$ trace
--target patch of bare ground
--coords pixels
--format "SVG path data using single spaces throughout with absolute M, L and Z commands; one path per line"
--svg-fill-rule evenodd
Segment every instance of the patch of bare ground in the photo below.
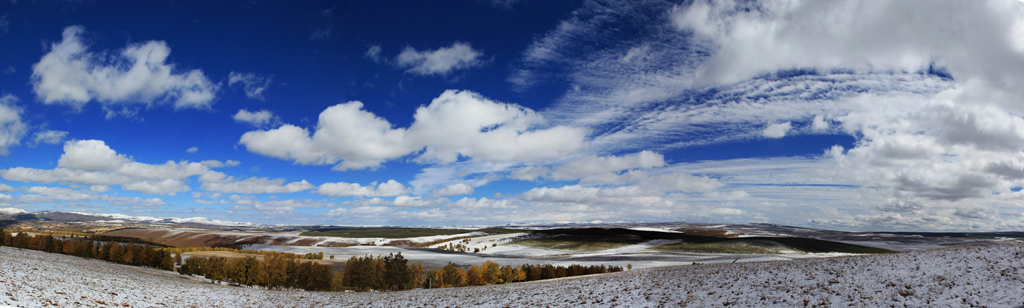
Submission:
M 192 231 L 172 229 L 153 229 L 127 228 L 106 232 L 102 234 L 117 236 L 132 237 L 176 247 L 216 247 L 237 244 L 236 241 L 251 236 L 251 235 L 218 234 L 205 231 Z

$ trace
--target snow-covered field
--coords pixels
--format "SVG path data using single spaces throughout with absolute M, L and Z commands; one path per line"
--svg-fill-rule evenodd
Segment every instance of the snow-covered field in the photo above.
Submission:
M 961 247 L 886 255 L 874 255 L 768 262 L 697 265 L 642 269 L 619 273 L 539 282 L 462 288 L 382 293 L 333 293 L 259 290 L 209 284 L 196 279 L 187 279 L 170 272 L 126 266 L 62 255 L 0 247 L 0 305 L 41 307 L 52 303 L 61 306 L 94 306 L 249 307 L 322 307 L 326 306 L 381 307 L 503 307 L 543 306 L 560 307 L 596 306 L 654 307 L 664 306 L 709 307 L 817 306 L 834 307 L 967 307 L 971 306 L 1020 307 L 1024 304 L 1024 244 L 1010 244 Z

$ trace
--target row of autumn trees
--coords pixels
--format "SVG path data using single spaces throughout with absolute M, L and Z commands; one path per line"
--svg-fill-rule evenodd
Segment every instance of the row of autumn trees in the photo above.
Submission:
M 286 253 L 265 253 L 263 262 L 255 257 L 232 259 L 221 257 L 190 257 L 182 261 L 182 250 L 188 251 L 193 249 L 161 248 L 148 245 L 124 244 L 112 241 L 106 242 L 95 241 L 87 237 L 67 238 L 55 238 L 49 234 L 41 234 L 30 236 L 28 232 L 22 231 L 13 236 L 0 228 L 0 246 L 8 246 L 103 260 L 129 265 L 150 267 L 163 270 L 175 271 L 176 264 L 180 264 L 176 271 L 184 275 L 201 275 L 213 281 L 225 281 L 243 285 L 260 286 L 272 289 L 288 288 L 315 291 L 331 291 L 342 290 L 341 275 L 332 271 L 329 266 L 307 261 L 309 259 L 323 259 L 323 253 L 301 255 Z
M 146 266 L 166 270 L 173 271 L 175 267 L 175 260 L 170 252 L 162 249 L 147 245 L 131 244 L 122 245 L 115 241 L 103 242 L 98 242 L 88 238 L 56 238 L 48 234 L 43 234 L 31 236 L 26 232 L 19 232 L 13 236 L 0 228 L 0 246 L 9 246 L 43 251 L 53 253 L 59 253 L 137 266 Z
M 550 279 L 574 276 L 615 272 L 621 272 L 623 267 L 602 265 L 586 266 L 575 264 L 567 266 L 554 266 L 550 264 L 538 265 L 527 265 L 513 266 L 509 265 L 501 266 L 491 261 L 485 261 L 479 266 L 470 266 L 468 271 L 453 263 L 429 272 L 425 287 L 430 288 L 440 288 L 470 286 Z
M 55 238 L 50 234 L 30 236 L 26 231 L 13 236 L 0 228 L 0 246 L 9 246 L 104 260 L 124 264 L 176 271 L 183 275 L 200 275 L 214 282 L 221 281 L 250 286 L 258 286 L 270 289 L 302 289 L 311 291 L 372 290 L 405 290 L 417 288 L 440 288 L 470 286 L 537 280 L 622 271 L 620 266 L 589 266 L 573 265 L 567 266 L 539 265 L 501 266 L 491 261 L 471 266 L 467 270 L 453 263 L 425 272 L 422 263 L 411 264 L 400 253 L 381 256 L 352 257 L 347 261 L 344 273 L 333 272 L 330 266 L 307 260 L 313 256 L 281 253 L 262 254 L 262 259 L 252 256 L 230 259 L 223 257 L 204 257 L 192 256 L 182 260 L 181 249 L 173 248 L 157 248 L 149 245 L 123 244 L 113 241 L 99 242 L 86 238 Z
M 329 266 L 310 261 L 278 254 L 264 256 L 262 262 L 259 258 L 251 256 L 243 258 L 230 259 L 223 257 L 188 257 L 181 265 L 178 272 L 183 275 L 200 275 L 213 281 L 225 281 L 242 285 L 263 287 L 269 289 L 302 289 L 312 291 L 339 291 L 345 289 L 341 281 L 342 275 L 332 271 Z

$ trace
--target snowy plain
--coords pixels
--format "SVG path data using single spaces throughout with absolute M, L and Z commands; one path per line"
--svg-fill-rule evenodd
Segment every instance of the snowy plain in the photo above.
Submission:
M 101 261 L 0 246 L 0 304 L 21 307 L 42 307 L 50 305 L 92 307 L 130 306 L 136 307 L 526 307 L 620 306 L 625 307 L 796 307 L 813 306 L 838 307 L 1021 307 L 1024 302 L 1024 244 L 1008 243 L 983 246 L 968 246 L 880 255 L 870 255 L 729 264 L 710 264 L 637 269 L 625 272 L 547 281 L 473 287 L 395 292 L 341 293 L 292 291 L 272 291 L 210 284 L 201 279 L 184 277 L 171 272 L 114 264 Z

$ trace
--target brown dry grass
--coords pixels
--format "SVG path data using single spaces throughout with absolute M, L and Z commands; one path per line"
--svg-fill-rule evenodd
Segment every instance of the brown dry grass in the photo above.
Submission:
M 140 239 L 176 247 L 220 247 L 237 244 L 247 244 L 262 243 L 266 241 L 266 237 L 252 237 L 248 235 L 218 234 L 202 230 L 190 231 L 182 231 L 163 229 L 144 229 L 130 228 L 104 232 L 103 234 L 108 235 L 141 238 Z

